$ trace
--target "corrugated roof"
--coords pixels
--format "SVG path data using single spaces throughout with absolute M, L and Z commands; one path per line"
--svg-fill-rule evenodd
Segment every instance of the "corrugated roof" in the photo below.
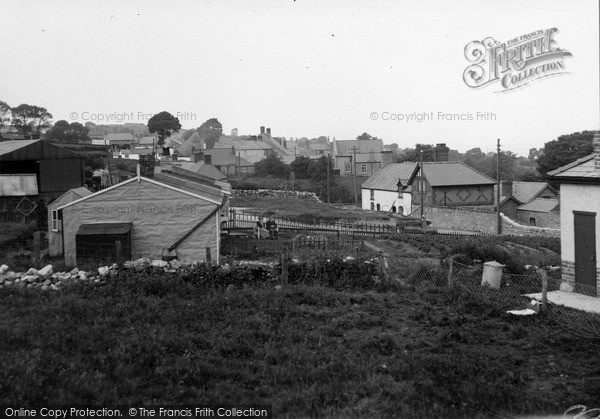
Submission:
M 44 140 L 17 140 L 15 141 L 0 141 L 0 161 L 15 161 L 28 160 L 49 159 L 72 158 L 83 158 L 82 154 L 77 153 Z
M 9 196 L 24 196 L 39 195 L 36 174 L 5 174 L 0 176 L 0 196 L 8 197 Z
M 404 186 L 414 171 L 417 165 L 416 163 L 396 163 L 394 164 L 390 164 L 380 169 L 376 172 L 366 181 L 362 184 L 362 188 L 367 189 L 387 190 L 392 191 L 398 191 L 398 181 L 401 181 Z
M 526 204 L 519 206 L 517 210 L 529 211 L 540 212 L 549 212 L 558 209 L 559 204 L 559 200 L 554 199 L 550 199 L 538 198 Z
M 81 224 L 76 234 L 76 235 L 80 236 L 85 235 L 118 235 L 127 234 L 131 229 L 132 222 L 119 222 L 117 223 L 99 223 Z
M 567 165 L 561 167 L 553 171 L 548 172 L 547 174 L 558 179 L 574 179 L 578 178 L 595 179 L 600 178 L 600 171 L 595 170 L 594 159 L 594 154 L 581 158 Z
M 442 186 L 477 185 L 492 185 L 496 183 L 495 180 L 481 173 L 462 162 L 425 162 L 423 169 L 424 176 L 432 187 Z
M 11 153 L 14 151 L 27 146 L 35 143 L 40 140 L 16 140 L 14 141 L 4 141 L 0 142 L 0 156 Z

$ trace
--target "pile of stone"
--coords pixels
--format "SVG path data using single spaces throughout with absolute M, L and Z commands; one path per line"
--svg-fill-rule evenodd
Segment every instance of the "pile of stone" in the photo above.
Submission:
M 16 286 L 29 289 L 39 289 L 43 291 L 52 290 L 56 291 L 66 284 L 78 281 L 90 281 L 97 283 L 103 282 L 106 278 L 115 276 L 118 271 L 118 265 L 104 266 L 98 268 L 96 273 L 82 270 L 75 268 L 67 272 L 54 272 L 52 264 L 50 264 L 39 270 L 32 268 L 25 272 L 19 272 L 11 271 L 5 263 L 0 266 L 0 288 Z M 128 269 L 142 270 L 148 267 L 152 267 L 168 272 L 176 272 L 180 269 L 192 266 L 194 262 L 174 260 L 168 262 L 161 260 L 153 260 L 146 258 L 142 258 L 134 261 L 128 261 L 123 264 L 123 268 Z

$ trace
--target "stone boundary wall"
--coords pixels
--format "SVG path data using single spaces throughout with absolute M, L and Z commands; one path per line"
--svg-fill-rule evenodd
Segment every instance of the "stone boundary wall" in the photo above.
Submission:
M 448 229 L 496 234 L 496 214 L 492 212 L 459 208 L 429 207 L 425 206 L 424 211 L 426 218 L 432 222 L 431 227 L 441 229 Z M 541 236 L 560 237 L 560 230 L 522 225 L 501 214 L 502 226 L 502 233 L 505 234 L 525 236 Z
M 286 198 L 308 200 L 320 203 L 322 202 L 314 192 L 284 190 L 262 189 L 258 189 L 254 190 L 250 189 L 232 189 L 232 198 L 239 197 L 261 197 Z

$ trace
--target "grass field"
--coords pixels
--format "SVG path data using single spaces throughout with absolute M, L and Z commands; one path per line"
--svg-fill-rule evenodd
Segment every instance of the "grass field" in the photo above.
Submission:
M 205 270 L 183 275 L 126 272 L 101 285 L 79 283 L 59 293 L 27 292 L 21 289 L 0 288 L 0 405 L 65 404 L 238 404 L 272 404 L 276 417 L 297 416 L 370 417 L 512 417 L 525 414 L 561 413 L 573 404 L 596 405 L 600 392 L 600 360 L 597 355 L 597 342 L 577 340 L 542 317 L 510 317 L 492 303 L 447 290 L 378 292 L 346 286 L 342 289 L 297 284 L 274 290 L 274 279 L 238 282 L 235 290 L 225 291 L 226 281 L 213 288 Z

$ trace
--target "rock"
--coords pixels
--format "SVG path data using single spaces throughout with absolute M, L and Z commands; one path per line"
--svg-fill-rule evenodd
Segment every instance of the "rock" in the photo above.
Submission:
M 12 285 L 13 283 L 13 281 L 4 281 L 3 285 L 8 286 Z
M 161 260 L 153 260 L 151 263 L 152 266 L 157 267 L 163 268 L 164 267 L 168 265 L 168 262 Z
M 5 275 L 7 279 L 12 280 L 13 280 L 19 277 L 18 276 L 14 271 L 8 271 Z
M 50 287 L 52 291 L 53 290 L 55 291 L 59 290 L 58 286 L 54 284 L 53 283 Z
M 226 291 L 228 293 L 233 292 L 235 290 L 235 286 L 232 284 L 231 284 L 227 286 Z
M 42 283 L 46 286 L 48 286 L 52 284 L 52 283 L 50 279 L 47 279 Z
M 47 265 L 38 271 L 37 272 L 38 275 L 45 278 L 53 274 L 53 268 L 51 264 Z
M 77 275 L 79 273 L 79 269 L 78 268 L 75 268 L 69 272 L 71 273 L 69 274 L 73 275 Z
M 36 269 L 32 268 L 30 268 L 25 274 L 26 276 L 30 275 L 34 275 L 37 274 L 38 271 Z
M 26 282 L 30 283 L 35 282 L 37 281 L 38 277 L 34 275 L 29 275 L 21 278 L 19 282 L 23 281 Z
M 72 276 L 73 275 L 69 272 L 70 273 L 66 273 L 63 277 L 63 279 L 67 280 L 71 278 Z
M 21 278 L 16 278 L 14 282 L 16 284 L 20 283 L 21 282 Z
M 560 285 L 560 291 L 567 292 L 573 292 L 574 290 L 574 286 L 565 282 L 562 282 Z
M 26 288 L 33 288 L 34 286 L 34 284 L 30 283 L 28 284 L 27 284 Z
M 41 287 L 42 291 L 46 291 L 51 288 L 48 287 L 50 286 L 45 285 L 44 285 Z
M 282 285 L 277 285 L 273 288 L 278 291 L 282 289 L 283 288 Z
M 0 283 L 1 283 L 8 278 L 4 275 L 0 275 Z
M 109 269 L 108 266 L 102 266 L 104 267 L 99 267 L 98 270 L 99 275 L 103 276 L 108 274 L 109 273 Z
M 9 268 L 6 264 L 2 264 L 1 266 L 0 264 L 0 275 L 4 275 L 8 270 Z
M 170 268 L 171 267 L 173 269 L 178 269 L 182 266 L 182 262 L 176 259 L 169 261 Z
M 79 271 L 77 275 L 78 275 L 79 279 L 86 280 L 89 275 L 89 273 L 85 271 Z

